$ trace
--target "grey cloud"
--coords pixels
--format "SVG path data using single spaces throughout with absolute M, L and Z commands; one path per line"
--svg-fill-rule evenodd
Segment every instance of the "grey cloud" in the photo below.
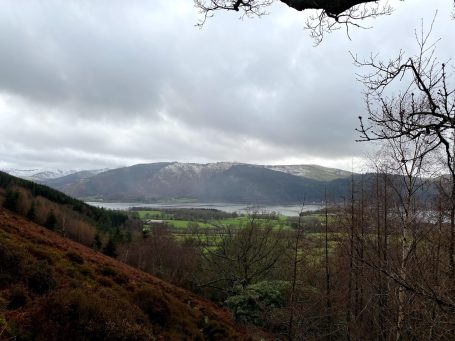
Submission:
M 258 20 L 237 20 L 229 13 L 220 13 L 201 30 L 195 28 L 196 12 L 188 0 L 128 1 L 51 0 L 43 1 L 7 0 L 0 3 L 0 133 L 4 139 L 0 144 L 0 161 L 19 164 L 59 163 L 75 169 L 75 164 L 106 166 L 165 160 L 200 161 L 232 160 L 245 162 L 254 160 L 269 163 L 281 160 L 329 160 L 358 157 L 365 147 L 355 143 L 357 118 L 364 110 L 361 87 L 355 80 L 355 69 L 347 51 L 366 55 L 378 51 L 387 57 L 392 56 L 402 47 L 411 48 L 413 28 L 419 24 L 419 15 L 431 21 L 433 8 L 451 7 L 447 0 L 428 3 L 400 2 L 392 16 L 375 20 L 371 31 L 353 30 L 351 42 L 342 31 L 329 35 L 320 47 L 313 47 L 307 32 L 302 30 L 304 19 L 303 15 L 278 4 L 271 9 L 271 15 Z M 453 23 L 441 14 L 436 23 L 436 34 L 447 37 L 441 43 L 442 55 L 450 55 Z

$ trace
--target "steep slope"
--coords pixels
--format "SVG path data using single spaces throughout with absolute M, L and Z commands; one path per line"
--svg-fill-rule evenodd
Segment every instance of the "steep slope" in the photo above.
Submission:
M 54 188 L 61 190 L 70 195 L 83 198 L 91 198 L 109 200 L 141 201 L 149 197 L 150 193 L 151 182 L 156 174 L 163 168 L 173 163 L 155 163 L 153 164 L 142 164 L 110 170 L 72 184 L 62 183 L 55 185 Z M 54 183 L 47 183 L 52 187 Z
M 0 339 L 67 340 L 138 340 L 168 339 L 231 340 L 244 338 L 235 328 L 227 313 L 211 303 L 183 290 L 56 234 L 0 207 Z
M 88 179 L 98 174 L 108 171 L 109 170 L 83 170 L 85 171 L 80 171 L 64 176 L 48 179 L 44 181 L 48 186 L 55 188 L 59 188 L 59 190 L 63 190 L 67 187 L 71 187 L 80 183 L 83 183 Z
M 127 212 L 107 210 L 94 207 L 47 186 L 11 176 L 0 171 L 0 205 L 38 224 L 85 245 L 103 249 L 108 245 L 109 241 L 116 243 L 124 241 L 129 235 L 142 229 L 142 225 L 138 219 Z
M 112 170 L 84 179 L 64 178 L 54 180 L 48 184 L 70 195 L 86 199 L 96 199 L 109 201 L 142 202 L 164 201 L 183 198 L 203 202 L 234 202 L 252 204 L 281 203 L 299 203 L 304 199 L 311 201 L 322 201 L 325 186 L 333 198 L 340 198 L 346 194 L 347 184 L 349 180 L 348 172 L 316 166 L 268 166 L 231 163 L 214 163 L 208 164 L 180 163 L 158 163 L 138 165 Z

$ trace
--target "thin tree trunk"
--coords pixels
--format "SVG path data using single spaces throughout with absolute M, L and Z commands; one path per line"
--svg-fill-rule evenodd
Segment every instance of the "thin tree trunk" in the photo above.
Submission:
M 381 271 L 382 256 L 381 247 L 382 242 L 381 229 L 381 213 L 380 209 L 381 207 L 380 198 L 379 173 L 377 173 L 376 178 L 376 182 L 377 216 L 376 215 L 377 223 L 377 261 L 379 265 L 377 271 L 377 279 L 378 287 L 377 285 L 378 307 L 378 322 L 379 326 L 378 337 L 381 341 L 384 338 L 382 333 L 384 328 L 383 303 L 382 295 L 383 293 L 383 275 Z
M 351 217 L 350 221 L 349 250 L 349 265 L 348 284 L 348 288 L 347 307 L 346 312 L 347 334 L 347 339 L 350 340 L 351 336 L 351 330 L 352 308 L 352 290 L 354 259 L 353 260 L 354 254 L 354 221 L 355 217 L 354 210 L 354 179 L 352 174 L 351 179 Z
M 296 288 L 298 267 L 299 261 L 298 251 L 301 237 L 303 236 L 303 227 L 301 223 L 302 216 L 304 204 L 303 203 L 299 217 L 297 231 L 295 239 L 295 243 L 293 246 L 293 266 L 292 279 L 291 290 L 289 298 L 290 315 L 288 325 L 288 333 L 287 337 L 290 341 L 294 339 L 294 329 L 295 309 L 294 305 Z
M 384 173 L 384 193 L 383 197 L 384 201 L 383 214 L 384 223 L 383 230 L 383 249 L 382 253 L 383 257 L 383 266 L 388 268 L 388 216 L 387 179 L 387 175 L 388 174 Z M 383 340 L 388 340 L 388 329 L 385 323 L 385 319 L 388 315 L 387 311 L 388 305 L 388 280 L 382 276 L 380 297 L 381 301 L 381 332 Z
M 332 319 L 331 298 L 331 290 L 329 261 L 328 240 L 328 218 L 327 195 L 327 190 L 325 187 L 325 261 L 326 283 L 326 305 L 327 327 L 327 340 L 331 340 L 332 336 Z

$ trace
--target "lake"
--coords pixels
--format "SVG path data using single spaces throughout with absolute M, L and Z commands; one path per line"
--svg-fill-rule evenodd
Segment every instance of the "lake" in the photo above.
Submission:
M 87 204 L 98 207 L 102 207 L 107 209 L 120 210 L 127 210 L 134 207 L 144 207 L 152 209 L 181 208 L 217 209 L 218 210 L 230 213 L 236 212 L 240 214 L 253 211 L 275 212 L 287 216 L 298 216 L 302 209 L 302 205 L 271 205 L 249 206 L 244 204 L 226 203 L 178 203 L 172 204 L 158 203 L 150 204 L 138 203 L 106 202 L 87 202 Z M 305 205 L 302 211 L 314 211 L 322 208 L 324 206 L 313 204 L 309 205 Z

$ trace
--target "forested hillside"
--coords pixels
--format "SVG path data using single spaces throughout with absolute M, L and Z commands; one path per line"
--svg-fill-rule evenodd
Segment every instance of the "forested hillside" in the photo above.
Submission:
M 38 224 L 85 245 L 104 250 L 110 242 L 114 244 L 125 240 L 133 230 L 141 230 L 141 224 L 125 212 L 107 210 L 88 205 L 82 201 L 71 197 L 47 186 L 15 177 L 0 171 L 0 201 L 3 207 L 24 217 Z

